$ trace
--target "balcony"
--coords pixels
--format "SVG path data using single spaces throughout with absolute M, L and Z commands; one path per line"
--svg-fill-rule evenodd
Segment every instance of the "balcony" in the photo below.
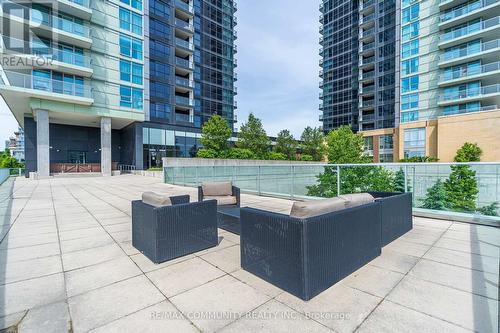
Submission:
M 361 94 L 373 94 L 375 89 L 375 86 L 374 85 L 370 85 L 370 86 L 361 87 Z
M 183 1 L 179 0 L 175 0 L 175 8 L 180 10 L 185 13 L 189 14 L 190 16 L 194 15 L 194 11 L 193 6 Z
M 175 101 L 176 105 L 181 106 L 186 106 L 190 107 L 194 106 L 194 100 L 190 98 L 176 95 L 175 97 Z
M 184 78 L 176 76 L 175 78 L 175 82 L 177 86 L 193 88 L 194 86 L 194 82 L 195 81 Z
M 321 122 L 324 120 L 324 115 L 323 114 L 319 114 L 318 120 Z
M 491 111 L 499 109 L 497 105 L 486 105 L 488 106 L 484 106 L 477 108 L 470 108 L 460 109 L 449 111 L 443 111 L 443 115 L 445 116 L 449 116 L 453 115 L 470 113 L 474 112 Z
M 360 1 L 360 11 L 364 11 L 369 8 L 373 6 L 375 2 L 374 0 L 370 0 L 366 1 Z
M 193 32 L 194 30 L 194 29 L 193 25 L 188 22 L 185 21 L 177 18 L 175 18 L 175 26 L 178 28 L 189 31 L 189 32 Z
M 175 116 L 175 120 L 176 122 L 193 123 L 194 119 L 193 115 L 189 114 L 177 113 L 176 111 Z
M 87 77 L 91 76 L 93 72 L 91 65 L 91 58 L 84 54 L 78 52 L 66 50 L 55 45 L 52 47 L 41 47 L 42 43 L 34 43 L 4 36 L 0 41 L 1 48 L 0 51 L 6 57 L 24 58 L 25 64 L 31 64 L 32 67 L 37 67 L 59 71 L 66 73 Z
M 91 105 L 93 102 L 91 91 L 91 87 L 82 80 L 81 83 L 77 83 L 68 81 L 64 81 L 47 78 L 36 75 L 10 71 L 2 71 L 6 75 L 2 77 L 0 85 L 2 91 L 7 90 L 11 92 L 17 92 L 26 98 L 26 90 L 30 90 L 29 95 L 31 97 L 84 105 Z
M 448 83 L 449 84 L 454 84 L 468 80 L 486 77 L 486 76 L 500 74 L 500 62 L 495 62 L 471 68 L 465 68 L 461 70 L 457 70 L 445 73 L 440 75 L 440 79 L 439 81 L 440 85 Z
M 370 37 L 374 37 L 375 28 L 373 27 L 366 30 L 361 30 L 360 37 L 362 39 L 368 38 Z
M 359 79 L 362 80 L 366 80 L 373 79 L 375 75 L 375 71 L 373 69 L 372 71 L 366 72 L 361 72 L 359 75 Z
M 175 40 L 176 47 L 177 46 L 187 50 L 193 51 L 194 49 L 193 43 L 190 42 L 176 37 Z
M 370 23 L 370 22 L 373 23 L 373 18 L 374 20 L 375 14 L 373 13 L 366 16 L 361 16 L 360 19 L 360 25 L 364 25 Z
M 359 108 L 373 108 L 375 103 L 373 99 L 371 100 L 365 100 L 360 102 L 359 104 Z
M 375 120 L 375 116 L 374 114 L 370 114 L 364 115 L 362 113 L 361 120 L 363 122 L 374 122 Z
M 443 92 L 439 99 L 438 105 L 447 105 L 456 104 L 460 101 L 465 101 L 463 100 L 471 101 L 480 100 L 488 97 L 492 97 L 496 96 L 500 94 L 500 84 L 491 85 L 477 88 L 473 88 L 447 93 Z
M 373 51 L 375 46 L 375 42 L 369 42 L 371 43 L 363 44 L 362 44 L 360 48 L 360 52 L 366 52 Z
M 188 60 L 182 58 L 176 57 L 175 58 L 175 62 L 176 66 L 181 67 L 187 69 L 193 70 L 194 66 L 194 63 Z
M 92 15 L 92 10 L 90 7 L 90 0 L 58 0 L 57 3 L 57 8 L 59 12 L 63 12 L 89 21 Z M 38 2 L 37 0 L 32 2 Z M 40 3 L 44 3 L 42 0 Z
M 493 18 L 450 31 L 441 35 L 440 40 L 439 47 L 448 47 L 469 41 L 475 39 L 480 38 L 485 38 L 498 37 L 497 32 L 500 27 L 500 17 L 498 16 Z
M 322 70 L 320 70 L 319 73 L 319 77 L 322 78 L 323 78 L 324 71 Z
M 489 7 L 493 5 L 499 5 L 500 3 L 498 0 L 483 0 L 479 1 L 471 2 L 464 6 L 448 12 L 446 12 L 440 15 L 440 22 L 443 23 L 460 18 L 464 18 L 464 20 L 469 20 L 476 17 L 471 17 L 471 14 L 481 12 L 484 8 Z
M 483 52 L 493 53 L 500 52 L 500 39 L 497 39 L 486 42 L 482 42 L 476 46 L 470 46 L 466 48 L 453 50 L 453 52 L 447 52 L 440 56 L 440 61 L 439 66 L 447 66 L 451 63 L 475 60 L 483 57 Z M 458 60 L 453 62 L 452 60 Z
M 359 66 L 361 67 L 370 66 L 368 65 L 374 66 L 375 61 L 375 57 L 374 55 L 366 58 L 360 58 L 359 62 Z

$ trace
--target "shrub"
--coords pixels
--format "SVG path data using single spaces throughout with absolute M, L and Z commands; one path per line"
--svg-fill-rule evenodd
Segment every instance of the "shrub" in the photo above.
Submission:
M 224 154 L 224 158 L 231 159 L 256 159 L 255 155 L 251 150 L 242 148 L 232 148 Z
M 286 160 L 288 159 L 286 155 L 282 153 L 273 152 L 269 152 L 267 155 L 267 159 L 270 160 Z
M 303 154 L 302 156 L 301 154 L 300 160 L 303 161 L 312 161 L 314 160 L 313 156 L 307 154 Z
M 494 202 L 489 205 L 482 207 L 478 208 L 477 211 L 478 213 L 489 216 L 498 216 L 498 212 L 497 214 L 498 208 L 498 202 Z
M 207 159 L 217 158 L 219 157 L 219 153 L 216 151 L 212 149 L 199 149 L 197 155 L 197 157 L 202 158 L 209 158 Z

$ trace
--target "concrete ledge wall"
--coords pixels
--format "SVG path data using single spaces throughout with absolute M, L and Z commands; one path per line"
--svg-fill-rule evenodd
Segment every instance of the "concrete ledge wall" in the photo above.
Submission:
M 135 175 L 139 175 L 148 177 L 152 177 L 162 179 L 164 178 L 164 174 L 163 171 L 147 171 L 139 170 L 130 171 Z
M 193 158 L 178 158 L 166 157 L 162 159 L 163 167 L 191 166 L 247 166 L 270 165 L 283 165 L 302 164 L 300 165 L 309 164 L 313 165 L 318 164 L 324 164 L 324 162 L 313 162 L 297 161 L 275 160 L 252 160 L 230 159 L 215 159 Z

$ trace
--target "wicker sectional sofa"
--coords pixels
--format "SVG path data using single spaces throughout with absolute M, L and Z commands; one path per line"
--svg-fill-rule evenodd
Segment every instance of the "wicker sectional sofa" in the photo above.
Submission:
M 250 208 L 241 208 L 241 266 L 245 270 L 304 300 L 309 300 L 375 258 L 380 255 L 382 246 L 411 229 L 411 194 L 397 194 L 373 193 L 375 201 L 357 206 L 306 218 L 302 218 Z

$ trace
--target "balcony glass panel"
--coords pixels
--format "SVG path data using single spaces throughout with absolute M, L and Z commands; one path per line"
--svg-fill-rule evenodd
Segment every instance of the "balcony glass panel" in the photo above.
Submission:
M 476 32 L 482 30 L 490 28 L 500 24 L 500 17 L 496 17 L 483 21 L 475 20 L 456 28 L 446 30 L 446 33 L 441 36 L 441 41 L 446 41 L 465 36 Z
M 447 11 L 441 15 L 441 22 L 443 22 L 460 17 L 474 11 L 479 9 L 493 4 L 499 0 L 477 0 L 470 2 L 466 3 L 460 6 L 455 7 Z

